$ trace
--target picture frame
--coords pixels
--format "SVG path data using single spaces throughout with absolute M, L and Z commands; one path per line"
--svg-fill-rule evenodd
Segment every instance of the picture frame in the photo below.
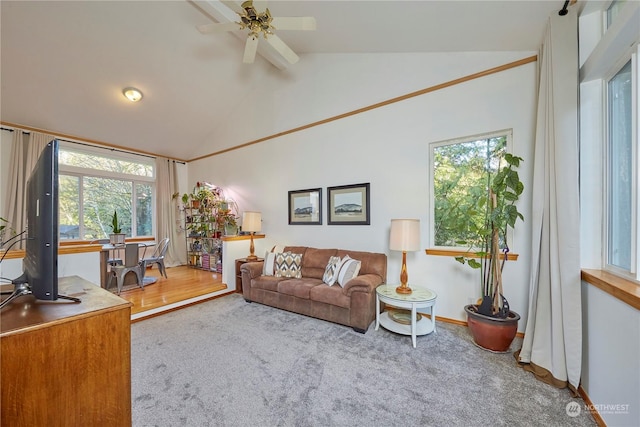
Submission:
M 314 189 L 296 190 L 288 192 L 288 225 L 322 225 L 322 188 L 316 188 Z
M 357 184 L 329 187 L 327 189 L 327 200 L 328 225 L 370 225 L 370 183 Z

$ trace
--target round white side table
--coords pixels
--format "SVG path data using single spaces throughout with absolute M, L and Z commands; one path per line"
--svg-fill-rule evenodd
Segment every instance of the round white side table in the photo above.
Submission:
M 413 347 L 416 348 L 416 336 L 432 333 L 436 330 L 435 321 L 435 305 L 437 294 L 429 289 L 423 288 L 413 288 L 412 294 L 400 294 L 395 291 L 397 285 L 392 285 L 382 284 L 376 288 L 376 323 L 375 330 L 378 330 L 380 325 L 389 330 L 401 334 L 411 336 Z M 400 322 L 394 319 L 389 310 L 380 314 L 380 303 L 382 302 L 403 309 L 410 310 L 410 317 Z M 420 315 L 418 321 L 418 311 L 422 312 L 422 310 L 429 308 L 430 319 L 425 316 Z

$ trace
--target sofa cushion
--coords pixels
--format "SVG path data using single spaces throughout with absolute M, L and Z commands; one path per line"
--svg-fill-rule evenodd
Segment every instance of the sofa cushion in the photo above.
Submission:
M 304 254 L 302 265 L 302 276 L 313 278 L 322 279 L 328 262 L 331 256 L 336 256 L 336 249 L 325 249 L 307 248 Z
M 312 301 L 341 307 L 349 309 L 351 304 L 351 298 L 347 296 L 340 286 L 329 286 L 323 283 L 310 289 L 310 298 Z
M 387 258 L 385 254 L 379 253 L 366 252 L 354 251 L 339 249 L 335 255 L 339 256 L 343 259 L 347 254 L 352 258 L 360 261 L 361 263 L 360 275 L 369 274 L 375 274 L 380 277 L 382 282 L 386 282 L 387 268 Z
M 286 252 L 284 253 L 277 253 L 275 260 L 275 276 L 277 277 L 302 278 L 302 255 L 290 252 Z
M 339 271 L 337 281 L 340 286 L 344 287 L 348 281 L 358 276 L 358 274 L 361 268 L 361 262 L 357 260 L 353 259 L 347 255 L 342 260 L 339 267 Z
M 325 271 L 323 276 L 322 281 L 331 287 L 337 280 L 338 274 L 341 261 L 340 257 L 335 256 L 331 256 L 325 268 Z
M 284 279 L 279 277 L 271 276 L 267 276 L 263 275 L 252 279 L 251 283 L 251 287 L 265 290 L 277 292 L 278 288 L 278 283 Z
M 301 279 L 291 279 L 283 280 L 278 283 L 277 290 L 279 293 L 294 296 L 298 298 L 306 299 L 310 299 L 310 293 L 311 289 L 323 283 L 320 279 L 315 279 L 303 278 Z

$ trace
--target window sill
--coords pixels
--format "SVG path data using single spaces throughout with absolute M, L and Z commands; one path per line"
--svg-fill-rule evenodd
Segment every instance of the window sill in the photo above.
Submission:
M 581 272 L 581 279 L 586 282 L 600 289 L 616 298 L 637 309 L 640 310 L 640 284 L 632 280 L 618 276 L 604 270 L 588 269 L 583 269 Z
M 442 256 L 446 256 L 453 257 L 462 256 L 470 258 L 480 258 L 480 255 L 475 254 L 466 250 L 440 249 L 426 249 L 425 252 L 428 255 Z M 514 253 L 509 253 L 507 256 L 507 260 L 512 260 L 514 261 L 518 259 L 519 255 Z M 504 254 L 500 254 L 500 259 L 504 259 Z

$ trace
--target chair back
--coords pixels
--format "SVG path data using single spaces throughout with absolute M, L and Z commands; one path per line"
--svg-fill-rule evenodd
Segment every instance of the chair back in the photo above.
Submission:
M 131 267 L 137 265 L 139 262 L 139 247 L 138 243 L 127 243 L 125 247 L 125 267 Z
M 163 238 L 158 244 L 152 256 L 152 258 L 160 258 L 164 257 L 168 247 L 169 242 L 169 238 Z

